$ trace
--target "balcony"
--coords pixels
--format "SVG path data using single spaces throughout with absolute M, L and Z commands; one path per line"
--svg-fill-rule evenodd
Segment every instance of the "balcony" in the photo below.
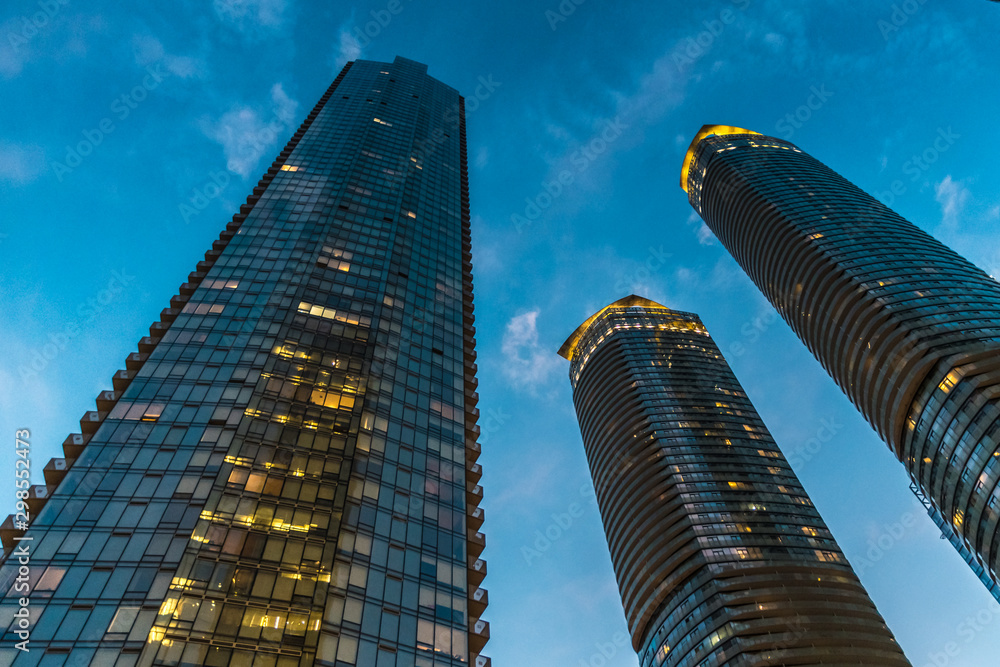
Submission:
M 478 558 L 482 553 L 486 546 L 486 542 L 485 535 L 481 532 L 469 530 L 467 534 L 467 541 L 470 556 Z
M 483 489 L 479 484 L 467 483 L 467 489 L 466 500 L 468 505 L 473 506 L 477 506 L 483 501 Z
M 483 525 L 485 518 L 485 511 L 480 507 L 467 507 L 467 524 L 470 529 L 475 530 L 479 530 Z
M 32 520 L 41 510 L 47 502 L 49 494 L 47 485 L 42 484 L 40 485 L 33 485 L 28 488 L 28 497 L 26 500 L 29 512 L 29 519 Z
M 104 412 L 110 411 L 114 406 L 119 396 L 114 391 L 106 390 L 99 394 L 96 400 L 96 404 L 99 411 Z
M 46 485 L 50 487 L 54 490 L 58 485 L 64 479 L 66 474 L 69 470 L 70 466 L 66 459 L 62 458 L 53 458 L 43 467 L 43 472 Z
M 466 459 L 467 463 L 475 463 L 478 459 L 482 452 L 481 447 L 477 441 L 473 440 L 466 442 Z
M 466 482 L 478 483 L 482 476 L 482 468 L 480 464 L 476 463 L 467 463 L 466 470 L 467 471 L 466 478 Z
M 82 432 L 89 435 L 97 431 L 105 413 L 100 413 L 96 411 L 87 411 L 80 420 L 80 424 Z
M 151 336 L 147 336 L 140 339 L 138 346 L 140 353 L 149 353 L 153 351 L 158 342 L 158 339 Z
M 23 531 L 16 530 L 14 526 L 14 515 L 8 515 L 0 527 L 0 537 L 4 550 L 12 550 L 17 543 L 14 538 L 23 534 Z
M 128 387 L 131 382 L 131 379 L 136 375 L 136 371 L 122 370 L 118 370 L 114 375 L 112 379 L 113 385 L 115 391 L 123 391 Z
M 166 332 L 169 328 L 169 325 L 165 323 L 157 321 L 150 325 L 150 336 L 155 339 L 161 338 Z
M 90 437 L 79 434 L 72 434 L 67 437 L 62 444 L 64 453 L 67 459 L 74 460 L 79 457 Z
M 478 620 L 469 628 L 469 652 L 478 654 L 489 640 L 490 634 L 490 627 L 488 621 Z
M 478 617 L 484 613 L 489 603 L 488 598 L 488 590 L 477 587 L 470 591 L 469 602 L 469 611 L 471 616 Z
M 138 371 L 142 366 L 146 358 L 148 358 L 148 354 L 144 354 L 137 352 L 135 352 L 128 355 L 126 359 L 126 369 L 133 371 Z
M 469 586 L 479 586 L 484 579 L 487 573 L 487 563 L 484 559 L 470 557 L 467 566 Z

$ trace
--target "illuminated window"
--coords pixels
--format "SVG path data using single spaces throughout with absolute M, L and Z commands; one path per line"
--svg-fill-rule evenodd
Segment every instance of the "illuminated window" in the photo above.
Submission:
M 299 170 L 299 166 L 295 166 L 286 164 L 282 165 L 280 169 L 283 171 L 290 171 L 294 172 Z

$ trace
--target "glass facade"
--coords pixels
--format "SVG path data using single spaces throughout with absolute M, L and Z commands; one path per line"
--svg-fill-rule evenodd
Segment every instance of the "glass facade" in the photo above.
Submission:
M 785 141 L 736 128 L 705 126 L 690 147 L 682 172 L 682 184 L 695 210 L 907 468 L 913 487 L 933 518 L 991 592 L 1000 601 L 1000 391 L 1000 283 L 817 160 Z
M 478 434 L 464 101 L 456 91 L 426 75 L 426 66 L 399 57 L 392 63 L 355 61 L 344 68 L 271 167 L 119 373 L 64 446 L 66 457 L 46 465 L 47 488 L 33 489 L 37 514 L 24 534 L 8 519 L 1 531 L 8 551 L 22 534 L 31 542 L 31 652 L 15 650 L 17 595 L 0 602 L 0 622 L 5 630 L 0 665 L 199 665 L 415 667 L 489 665 L 479 654 L 490 632 L 479 616 L 485 608 L 482 520 Z M 15 584 L 18 562 L 10 557 L 0 571 L 5 594 Z
M 702 667 L 710 665 L 909 665 L 854 572 L 699 318 L 633 295 L 610 305 L 583 323 L 559 351 L 569 360 L 574 401 L 633 645 L 643 667 Z

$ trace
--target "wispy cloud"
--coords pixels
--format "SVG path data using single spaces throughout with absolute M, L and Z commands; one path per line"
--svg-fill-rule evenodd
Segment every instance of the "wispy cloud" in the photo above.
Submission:
M 534 390 L 547 381 L 559 365 L 554 349 L 548 349 L 540 347 L 537 327 L 538 309 L 513 317 L 507 324 L 502 342 L 502 352 L 505 360 L 504 373 L 515 387 Z
M 156 62 L 162 62 L 164 67 L 171 73 L 182 78 L 201 78 L 205 76 L 206 65 L 201 59 L 188 56 L 179 56 L 167 53 L 161 41 L 152 35 L 148 34 L 134 34 L 132 41 L 133 50 L 136 64 L 143 68 Z
M 20 74 L 30 54 L 30 40 L 23 36 L 24 27 L 20 21 L 12 18 L 0 23 L 0 76 L 6 79 L 14 78 Z
M 292 0 L 214 0 L 213 6 L 218 17 L 225 23 L 233 27 L 250 39 L 257 39 L 271 33 L 281 32 L 289 28 L 292 22 Z
M 616 118 L 630 126 L 644 126 L 659 121 L 683 102 L 688 79 L 687 74 L 679 69 L 676 63 L 676 55 L 683 50 L 683 44 L 679 43 L 654 62 L 651 69 L 639 79 L 638 85 L 632 93 L 618 95 L 616 102 Z
M 35 180 L 45 167 L 45 159 L 43 150 L 37 146 L 5 142 L 0 142 L 0 182 L 10 183 L 16 186 L 23 186 Z
M 687 219 L 687 224 L 694 229 L 700 245 L 708 246 L 715 245 L 716 239 L 714 235 L 702 218 L 696 212 L 692 212 Z
M 363 48 L 353 31 L 355 25 L 352 12 L 351 19 L 340 27 L 331 60 L 334 70 L 340 70 L 347 62 L 355 60 L 362 56 Z
M 966 204 L 969 198 L 969 190 L 962 182 L 954 181 L 949 173 L 940 183 L 935 185 L 935 198 L 942 208 L 942 226 L 946 229 L 955 229 L 958 225 Z
M 281 84 L 277 83 L 271 87 L 271 107 L 268 113 L 261 109 L 244 105 L 236 105 L 223 114 L 217 121 L 204 123 L 203 130 L 207 136 L 222 146 L 229 170 L 248 178 L 264 153 L 273 149 L 278 141 L 283 138 L 294 121 L 299 103 L 288 96 Z
M 67 15 L 62 9 L 64 3 L 53 2 L 45 11 L 29 13 L 0 23 L 0 78 L 11 79 L 18 77 L 28 63 L 44 60 L 53 61 L 61 65 L 69 65 L 87 57 L 93 36 L 106 33 L 108 25 L 103 16 L 79 13 Z

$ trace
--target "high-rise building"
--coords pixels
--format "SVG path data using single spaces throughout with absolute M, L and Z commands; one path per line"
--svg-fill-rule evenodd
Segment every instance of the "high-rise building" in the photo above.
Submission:
M 812 352 L 909 471 L 912 487 L 936 523 L 999 601 L 1000 529 L 1000 284 L 977 267 L 791 143 L 738 128 L 706 125 L 693 140 L 682 169 L 681 182 L 692 206 L 787 323 Z
M 464 101 L 457 91 L 426 75 L 426 66 L 400 57 L 392 63 L 357 61 L 345 66 L 135 351 L 64 446 L 66 457 L 44 467 L 47 485 L 30 492 L 31 527 L 24 534 L 9 518 L 3 529 L 4 545 L 30 548 L 30 623 L 18 624 L 18 594 L 4 596 L 0 608 L 4 631 L 0 664 L 189 665 L 413 667 L 489 665 L 480 654 L 486 639 L 483 547 L 475 361 Z M 0 572 L 5 595 L 17 582 L 19 557 L 9 555 Z M 25 626 L 30 632 L 30 654 L 13 648 Z
M 582 323 L 558 352 L 569 360 L 573 397 L 630 633 L 642 667 L 694 667 L 702 665 L 910 665 L 700 319 L 633 295 L 607 306 Z

